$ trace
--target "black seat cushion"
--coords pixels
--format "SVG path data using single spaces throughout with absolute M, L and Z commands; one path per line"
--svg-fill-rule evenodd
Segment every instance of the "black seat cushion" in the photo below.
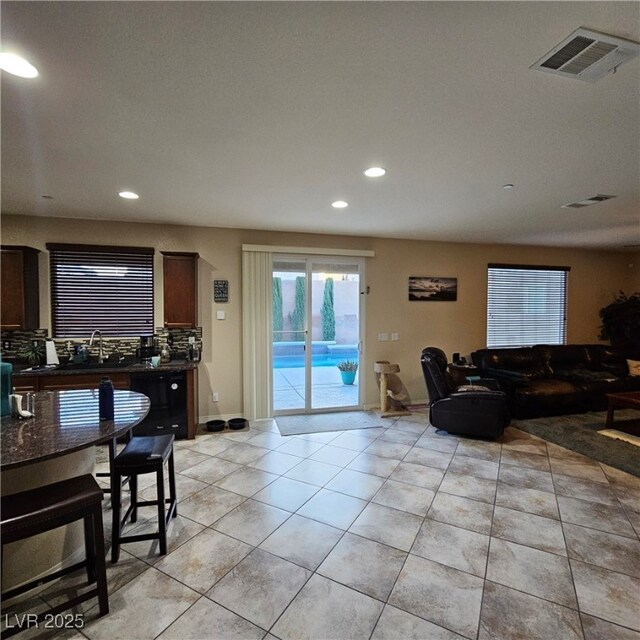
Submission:
M 4 541 L 8 543 L 12 539 L 20 539 L 22 533 L 25 537 L 54 527 L 47 524 L 76 515 L 79 518 L 83 512 L 103 500 L 103 491 L 91 475 L 87 474 L 15 494 L 1 497 L 1 533 Z
M 167 460 L 172 451 L 174 439 L 174 434 L 169 435 L 151 436 L 134 436 L 121 453 L 116 456 L 114 463 L 116 469 L 123 469 L 135 467 L 142 467 L 156 463 L 161 463 Z

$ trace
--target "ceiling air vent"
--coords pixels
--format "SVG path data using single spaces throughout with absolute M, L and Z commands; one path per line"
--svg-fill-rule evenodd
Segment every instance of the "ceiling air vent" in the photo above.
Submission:
M 581 28 L 579 28 L 529 68 L 595 83 L 599 79 L 625 62 L 638 56 L 640 52 L 640 45 L 635 42 Z
M 563 205 L 562 204 L 562 208 L 581 208 L 585 207 L 607 200 L 617 197 L 616 196 L 599 194 L 598 195 L 579 201 Z

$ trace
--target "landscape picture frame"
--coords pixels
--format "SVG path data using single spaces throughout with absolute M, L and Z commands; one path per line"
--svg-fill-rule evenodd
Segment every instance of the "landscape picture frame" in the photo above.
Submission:
M 458 286 L 456 277 L 413 276 L 410 276 L 408 280 L 408 297 L 409 301 L 417 301 L 421 302 L 430 301 L 457 301 L 457 292 Z

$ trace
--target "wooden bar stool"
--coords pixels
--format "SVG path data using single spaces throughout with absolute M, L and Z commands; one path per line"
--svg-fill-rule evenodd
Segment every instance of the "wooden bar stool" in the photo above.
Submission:
M 113 463 L 112 496 L 112 510 L 113 524 L 111 558 L 113 563 L 118 562 L 121 543 L 159 539 L 160 555 L 165 555 L 167 551 L 166 531 L 171 518 L 177 516 L 177 504 L 173 452 L 174 434 L 157 436 L 135 436 L 115 458 Z M 158 506 L 158 533 L 123 536 L 122 529 L 130 515 L 132 524 L 137 521 L 137 509 L 144 506 Z M 156 472 L 157 500 L 138 502 L 137 495 L 137 475 Z M 126 476 L 130 477 L 131 504 L 121 519 L 121 479 Z M 169 498 L 165 500 L 164 483 L 164 461 L 168 461 Z M 165 507 L 168 503 L 169 506 L 165 516 Z
M 2 593 L 3 601 L 9 599 L 82 568 L 86 568 L 89 584 L 97 583 L 95 588 L 38 615 L 38 622 L 44 621 L 45 616 L 55 615 L 97 596 L 100 616 L 107 614 L 109 610 L 105 558 L 105 552 L 101 503 L 103 498 L 102 490 L 93 477 L 88 474 L 1 498 L 1 515 L 0 532 L 3 549 L 5 544 L 19 541 L 82 519 L 84 523 L 84 536 L 86 559 L 78 563 Z M 11 627 L 2 632 L 2 638 L 10 637 L 21 631 L 21 627 Z

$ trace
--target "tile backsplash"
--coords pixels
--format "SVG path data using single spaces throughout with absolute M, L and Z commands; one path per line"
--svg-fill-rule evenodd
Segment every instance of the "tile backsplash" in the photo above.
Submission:
M 20 361 L 20 354 L 23 349 L 31 344 L 33 339 L 42 340 L 48 339 L 48 329 L 39 329 L 31 331 L 1 331 L 1 351 L 2 359 L 8 361 Z M 202 346 L 202 328 L 198 327 L 194 329 L 167 329 L 163 327 L 158 327 L 155 332 L 160 347 L 166 342 L 172 343 L 171 348 L 176 357 L 183 357 L 188 351 L 190 336 L 194 336 L 197 342 Z M 122 337 L 116 338 L 104 337 L 103 342 L 103 351 L 106 356 L 116 351 L 126 358 L 134 358 L 140 345 L 140 337 Z M 58 356 L 65 355 L 69 353 L 66 345 L 70 345 L 71 353 L 76 345 L 89 345 L 89 339 L 60 339 L 54 338 L 54 342 Z M 98 343 L 96 339 L 90 350 L 90 355 L 97 357 L 98 353 Z

